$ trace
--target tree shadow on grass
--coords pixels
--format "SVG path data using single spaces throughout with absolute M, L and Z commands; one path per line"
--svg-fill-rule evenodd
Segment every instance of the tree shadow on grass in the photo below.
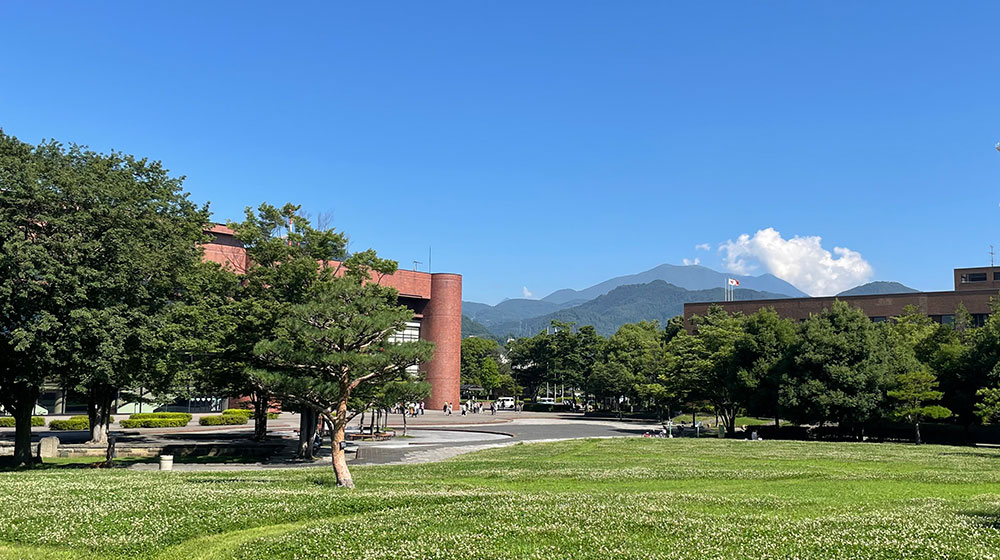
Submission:
M 946 452 L 938 453 L 938 455 L 947 456 L 955 456 L 972 457 L 992 459 L 1000 459 L 1000 453 L 991 453 L 983 451 L 961 451 L 957 452 Z
M 993 530 L 1000 530 L 1000 511 L 965 511 L 960 513 L 960 514 L 972 520 L 976 525 Z

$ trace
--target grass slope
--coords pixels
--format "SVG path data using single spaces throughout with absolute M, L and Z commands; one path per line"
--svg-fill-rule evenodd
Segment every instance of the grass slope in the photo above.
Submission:
M 956 447 L 828 443 L 642 439 L 636 438 L 521 445 L 471 454 L 438 464 L 355 468 L 358 490 L 339 491 L 328 469 L 276 470 L 204 474 L 115 471 L 49 471 L 0 474 L 0 558 L 207 558 L 215 559 L 582 558 L 746 559 L 769 558 L 996 558 L 1000 552 L 1000 452 Z

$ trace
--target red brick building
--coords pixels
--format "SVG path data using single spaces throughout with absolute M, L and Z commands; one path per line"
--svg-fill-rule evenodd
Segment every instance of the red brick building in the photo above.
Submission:
M 382 278 L 382 284 L 398 289 L 400 303 L 408 306 L 414 313 L 413 321 L 408 322 L 403 332 L 396 334 L 398 340 L 425 340 L 435 343 L 434 358 L 422 367 L 431 386 L 431 395 L 426 404 L 429 408 L 438 409 L 446 402 L 459 404 L 461 333 L 462 278 L 460 274 L 443 273 L 432 273 L 404 270 L 398 270 L 395 274 Z M 205 231 L 212 236 L 212 241 L 204 246 L 204 259 L 226 265 L 239 272 L 245 271 L 247 267 L 247 256 L 240 242 L 234 238 L 232 230 L 222 225 L 215 225 Z
M 881 322 L 902 314 L 905 307 L 912 305 L 939 323 L 951 323 L 954 319 L 954 314 L 959 305 L 964 305 L 971 315 L 974 326 L 982 326 L 991 311 L 991 299 L 997 297 L 1000 290 L 1000 267 L 977 267 L 954 269 L 954 291 L 922 292 L 832 297 L 818 297 L 690 303 L 684 304 L 684 318 L 686 322 L 694 315 L 705 315 L 711 305 L 719 305 L 729 312 L 742 312 L 749 315 L 763 308 L 773 308 L 780 316 L 801 321 L 829 306 L 834 301 L 839 299 L 861 309 L 872 321 Z

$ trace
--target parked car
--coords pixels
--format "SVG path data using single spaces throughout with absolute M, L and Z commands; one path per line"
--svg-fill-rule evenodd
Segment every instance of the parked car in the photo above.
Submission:
M 498 408 L 503 409 L 513 409 L 515 405 L 515 401 L 513 397 L 499 397 L 496 402 Z
M 548 405 L 555 405 L 557 404 L 555 399 L 553 398 L 546 397 L 544 398 L 538 398 L 536 401 L 537 404 Z

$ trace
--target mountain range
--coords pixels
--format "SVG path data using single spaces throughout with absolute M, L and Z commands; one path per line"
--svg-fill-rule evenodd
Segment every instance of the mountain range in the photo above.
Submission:
M 575 323 L 580 326 L 591 325 L 601 334 L 607 336 L 614 333 L 623 324 L 646 320 L 657 320 L 663 325 L 672 317 L 682 314 L 684 303 L 694 302 L 719 301 L 724 300 L 724 291 L 722 287 L 703 290 L 688 290 L 668 283 L 662 280 L 655 280 L 650 283 L 619 286 L 606 293 L 584 303 L 532 318 L 498 323 L 489 327 L 490 332 L 500 336 L 525 336 L 535 334 L 543 330 L 554 320 Z M 746 289 L 737 289 L 733 292 L 736 300 L 788 298 L 788 295 Z
M 873 295 L 888 294 L 913 293 L 919 291 L 897 282 L 875 281 L 839 293 L 837 296 Z
M 591 300 L 612 290 L 617 287 L 625 285 L 645 284 L 657 280 L 662 280 L 675 286 L 690 290 L 700 290 L 723 287 L 729 278 L 738 280 L 741 288 L 775 293 L 793 297 L 808 297 L 806 294 L 791 284 L 769 273 L 756 276 L 737 275 L 719 272 L 701 265 L 679 265 L 663 264 L 638 274 L 621 276 L 610 279 L 582 290 L 566 289 L 557 290 L 540 300 L 556 304 L 579 303 Z
M 645 320 L 659 320 L 661 324 L 683 312 L 683 304 L 690 302 L 719 301 L 724 299 L 724 283 L 732 277 L 741 283 L 734 293 L 736 300 L 773 299 L 808 296 L 790 284 L 770 274 L 751 276 L 726 274 L 699 265 L 685 266 L 664 264 L 640 273 L 613 278 L 581 290 L 567 289 L 558 290 L 541 299 L 508 299 L 494 306 L 475 302 L 463 302 L 463 336 L 491 336 L 498 339 L 514 336 L 532 335 L 543 330 L 554 320 L 594 326 L 602 335 L 610 335 L 623 324 Z M 899 283 L 876 281 L 841 292 L 837 296 L 908 293 L 917 291 Z

